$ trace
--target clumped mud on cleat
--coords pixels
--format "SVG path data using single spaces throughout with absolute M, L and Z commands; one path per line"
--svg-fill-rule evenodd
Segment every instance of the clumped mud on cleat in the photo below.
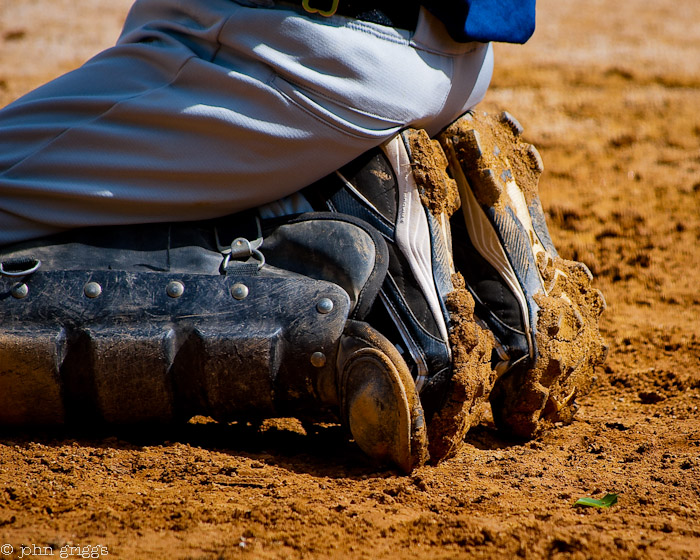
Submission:
M 538 331 L 536 337 L 538 357 L 532 370 L 520 372 L 515 371 L 502 377 L 495 386 L 491 396 L 495 421 L 514 435 L 527 438 L 556 422 L 571 423 L 577 407 L 575 399 L 588 393 L 592 385 L 595 366 L 604 363 L 607 348 L 598 330 L 598 320 L 605 307 L 605 303 L 599 291 L 592 286 L 583 264 L 556 258 L 554 264 L 566 271 L 567 277 L 561 277 L 548 295 L 534 296 L 540 308 L 538 316 Z
M 476 322 L 474 315 L 474 301 L 470 293 L 465 287 L 462 276 L 457 274 L 452 278 L 456 289 L 448 295 L 447 306 L 451 316 L 450 339 L 453 355 L 453 369 L 452 376 L 447 382 L 448 387 L 442 404 L 432 417 L 428 425 L 428 434 L 430 454 L 434 462 L 453 456 L 457 451 L 469 429 L 481 421 L 489 405 L 489 396 L 496 377 L 491 365 L 491 357 L 493 345 L 493 336 Z
M 538 193 L 538 182 L 543 169 L 542 160 L 535 147 L 520 140 L 523 128 L 511 114 L 504 112 L 497 116 L 482 113 L 466 115 L 448 127 L 439 137 L 450 163 L 450 169 L 459 187 L 463 218 L 452 221 L 456 267 L 465 277 L 468 287 L 476 301 L 476 313 L 492 330 L 496 338 L 495 366 L 499 375 L 490 396 L 494 419 L 499 427 L 518 437 L 531 437 L 550 422 L 570 422 L 575 411 L 575 398 L 589 391 L 595 366 L 604 360 L 606 348 L 599 333 L 598 322 L 605 305 L 602 295 L 592 284 L 592 277 L 585 265 L 560 258 L 549 235 Z
M 451 279 L 453 290 L 447 294 L 445 303 L 449 314 L 449 338 L 452 355 L 452 371 L 442 379 L 434 380 L 432 386 L 440 387 L 440 391 L 433 395 L 429 384 L 421 396 L 425 407 L 430 413 L 427 419 L 430 459 L 435 463 L 453 456 L 457 451 L 469 429 L 480 422 L 488 404 L 488 398 L 496 376 L 490 362 L 493 344 L 493 336 L 476 322 L 474 314 L 474 301 L 460 274 L 454 274 Z M 448 162 L 438 142 L 429 138 L 423 130 L 408 130 L 405 134 L 408 139 L 415 176 L 423 205 L 428 209 L 438 226 L 446 232 L 445 237 L 451 239 L 449 219 L 459 208 L 460 202 L 456 183 L 447 173 Z
M 437 140 L 432 140 L 424 130 L 408 129 L 404 134 L 408 141 L 410 151 L 412 158 L 413 172 L 418 188 L 422 203 L 441 224 L 459 209 L 460 204 L 459 193 L 456 183 L 447 172 L 448 162 L 442 149 Z

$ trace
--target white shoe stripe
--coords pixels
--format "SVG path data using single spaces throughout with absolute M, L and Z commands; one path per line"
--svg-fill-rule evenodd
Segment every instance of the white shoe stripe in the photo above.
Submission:
M 396 229 L 396 241 L 400 251 L 406 256 L 421 291 L 424 295 L 438 327 L 442 339 L 447 343 L 448 339 L 447 327 L 443 315 L 433 277 L 430 235 L 425 209 L 420 199 L 409 156 L 400 136 L 396 136 L 381 146 L 387 156 L 392 167 L 396 170 L 398 185 L 398 207 Z
M 519 304 L 530 351 L 533 352 L 532 333 L 526 297 L 497 235 L 484 212 L 477 201 L 468 183 L 453 149 L 450 148 L 448 156 L 453 174 L 459 189 L 466 226 L 471 240 L 477 251 L 497 270 L 516 298 Z
M 524 194 L 517 185 L 515 181 L 512 179 L 506 182 L 506 192 L 510 199 L 517 218 L 525 228 L 530 237 L 530 246 L 535 257 L 540 253 L 547 251 L 540 241 L 535 231 Z

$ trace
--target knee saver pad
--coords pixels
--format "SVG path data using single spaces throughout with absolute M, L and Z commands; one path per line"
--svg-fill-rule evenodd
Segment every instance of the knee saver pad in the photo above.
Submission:
M 304 215 L 270 228 L 264 243 L 266 264 L 254 258 L 244 262 L 226 259 L 217 230 L 222 221 L 87 229 L 0 249 L 0 424 L 112 423 L 168 422 L 204 413 L 219 419 L 290 414 L 317 417 L 339 406 L 334 368 L 339 341 L 349 316 L 361 317 L 370 306 L 386 270 L 386 249 L 381 238 L 367 226 L 333 215 L 331 219 L 318 215 Z M 221 230 L 231 230 L 231 216 Z

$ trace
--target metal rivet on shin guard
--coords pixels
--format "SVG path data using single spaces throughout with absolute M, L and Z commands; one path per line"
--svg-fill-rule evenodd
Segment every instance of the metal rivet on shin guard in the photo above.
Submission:
M 184 293 L 185 287 L 181 282 L 177 281 L 171 281 L 167 286 L 166 291 L 167 295 L 172 298 L 177 298 L 181 297 Z
M 245 284 L 237 283 L 232 286 L 231 291 L 231 296 L 237 300 L 242 300 L 246 298 L 249 294 L 249 288 Z
M 324 353 L 320 352 L 314 352 L 311 356 L 310 360 L 312 365 L 317 368 L 325 367 L 327 359 Z
M 17 283 L 12 286 L 11 291 L 12 296 L 17 299 L 23 299 L 27 297 L 29 293 L 29 289 L 27 285 L 23 283 Z
M 317 305 L 317 309 L 319 313 L 324 314 L 328 314 L 333 310 L 334 306 L 333 301 L 328 298 L 322 298 Z
M 85 296 L 92 299 L 96 298 L 100 296 L 102 292 L 102 288 L 100 284 L 96 282 L 88 282 L 84 287 L 84 292 Z

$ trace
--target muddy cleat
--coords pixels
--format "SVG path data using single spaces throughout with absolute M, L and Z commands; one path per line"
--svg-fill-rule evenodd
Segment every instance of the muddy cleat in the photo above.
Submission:
M 389 267 L 377 303 L 366 320 L 391 340 L 409 365 L 426 415 L 431 460 L 438 461 L 454 453 L 469 427 L 477 421 L 477 401 L 485 400 L 491 375 L 489 362 L 488 334 L 475 327 L 482 336 L 468 338 L 469 351 L 479 346 L 475 361 L 461 361 L 463 367 L 469 363 L 470 371 L 455 375 L 452 315 L 457 309 L 464 310 L 469 306 L 450 306 L 449 299 L 454 292 L 449 217 L 458 207 L 459 201 L 455 183 L 446 173 L 447 162 L 440 146 L 423 131 L 406 130 L 303 192 L 314 207 L 358 217 L 378 230 L 387 242 L 389 253 Z M 459 321 L 473 321 L 470 313 Z
M 81 230 L 0 249 L 0 424 L 7 425 L 135 425 L 184 421 L 201 414 L 223 421 L 293 415 L 316 422 L 338 417 L 365 452 L 378 462 L 389 462 L 408 472 L 426 460 L 423 414 L 414 384 L 401 357 L 382 336 L 355 319 L 367 314 L 387 272 L 387 246 L 374 229 L 355 217 L 313 212 L 270 225 L 249 214 L 210 221 L 180 224 L 157 224 Z
M 531 437 L 544 422 L 571 420 L 575 396 L 588 391 L 594 366 L 603 362 L 605 349 L 598 330 L 598 318 L 606 306 L 602 294 L 591 285 L 592 276 L 584 264 L 560 259 L 551 239 L 536 187 L 544 166 L 536 148 L 521 141 L 522 127 L 509 113 L 504 112 L 499 117 L 468 113 L 446 129 L 439 138 L 450 163 L 450 170 L 459 188 L 462 210 L 451 219 L 455 262 L 476 302 L 476 314 L 495 335 L 494 366 L 499 376 L 490 397 L 494 418 L 498 425 L 519 436 Z

